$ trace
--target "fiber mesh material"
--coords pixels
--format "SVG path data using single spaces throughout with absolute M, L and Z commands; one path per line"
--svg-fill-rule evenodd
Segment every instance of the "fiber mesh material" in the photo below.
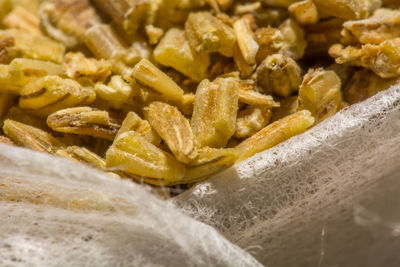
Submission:
M 49 155 L 0 144 L 0 266 L 262 266 L 248 254 L 225 239 L 211 227 L 196 221 L 181 213 L 169 203 L 161 200 L 149 193 L 146 188 L 128 181 L 115 179 L 88 167 L 60 158 L 56 158 Z
M 268 266 L 400 266 L 400 86 L 395 86 L 359 104 L 349 107 L 303 134 L 295 137 L 273 148 L 258 154 L 203 183 L 199 184 L 176 198 L 175 204 L 191 216 L 212 226 L 231 241 L 253 254 L 259 261 Z
M 259 262 L 269 266 L 400 266 L 400 147 L 400 86 L 385 91 L 362 103 L 350 107 L 303 134 L 261 153 L 194 187 L 174 200 L 174 204 L 158 199 L 142 186 L 123 180 L 118 180 L 85 166 L 48 155 L 0 144 L 0 266 L 262 266 Z

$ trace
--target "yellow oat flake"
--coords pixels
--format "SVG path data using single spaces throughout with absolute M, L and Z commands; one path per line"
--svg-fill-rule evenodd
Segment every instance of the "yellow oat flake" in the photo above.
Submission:
M 394 38 L 396 39 L 387 40 L 377 45 L 371 44 L 366 44 L 359 48 L 355 46 L 349 46 L 345 47 L 340 44 L 335 44 L 329 49 L 329 53 L 335 60 L 339 64 L 346 64 L 354 66 L 359 66 L 373 71 L 379 76 L 383 78 L 392 78 L 400 76 L 400 38 Z
M 182 73 L 195 81 L 200 81 L 207 77 L 207 71 L 210 64 L 210 59 L 209 54 L 198 52 L 193 48 L 191 47 L 184 31 L 176 28 L 173 28 L 168 30 L 154 51 L 154 57 L 157 62 L 163 65 L 171 67 Z
M 214 16 L 209 12 L 197 12 L 195 13 L 191 13 L 185 23 L 185 27 L 186 35 L 191 46 L 198 52 L 208 53 L 213 52 L 219 52 L 224 55 L 228 57 L 233 57 L 233 47 L 236 41 L 235 35 L 233 29 Z
M 239 162 L 244 160 L 256 154 L 274 146 L 296 135 L 300 134 L 304 132 L 313 125 L 315 121 L 313 117 L 309 111 L 304 110 L 296 113 L 283 118 L 267 126 L 258 132 L 241 143 L 235 148 L 239 150 L 240 155 L 237 161 Z
M 177 108 L 168 104 L 160 102 L 152 102 L 149 106 L 145 107 L 144 112 L 146 118 L 154 129 L 166 143 L 171 151 L 180 162 L 187 163 L 194 159 L 197 155 L 196 144 L 196 140 L 191 128 L 189 122 Z
M 186 170 L 185 166 L 179 162 L 171 155 L 150 143 L 138 133 L 134 131 L 129 131 L 118 136 L 115 140 L 111 148 L 107 151 L 106 158 L 106 166 L 111 170 L 126 172 L 130 174 L 142 176 L 150 178 L 161 179 L 170 182 L 177 182 L 184 177 Z
M 205 146 L 217 148 L 225 147 L 230 137 L 234 136 L 236 125 L 236 120 L 238 108 L 239 92 L 239 87 L 237 79 L 233 78 L 219 78 L 212 82 L 205 80 L 200 83 L 197 89 L 195 98 L 193 116 L 192 114 L 191 125 L 200 147 L 205 147 Z

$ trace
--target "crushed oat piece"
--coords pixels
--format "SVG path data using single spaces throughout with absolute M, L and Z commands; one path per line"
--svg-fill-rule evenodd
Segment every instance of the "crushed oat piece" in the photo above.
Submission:
M 237 41 L 239 47 L 245 61 L 250 65 L 255 64 L 256 62 L 256 56 L 259 49 L 259 46 L 255 39 L 254 33 L 251 27 L 251 23 L 247 18 L 243 17 L 244 18 L 239 19 L 235 22 L 233 26 Z
M 360 47 L 348 46 L 344 48 L 342 44 L 335 44 L 329 49 L 329 53 L 335 60 L 339 64 L 348 64 L 352 66 L 359 66 L 373 71 L 379 76 L 383 78 L 392 78 L 400 76 L 400 38 L 390 39 L 377 45 L 371 44 L 366 44 Z
M 256 64 L 248 64 L 244 57 L 243 56 L 238 45 L 236 43 L 234 47 L 234 52 L 233 56 L 235 63 L 237 67 L 240 72 L 240 76 L 243 78 L 247 78 L 252 75 L 257 66 Z
M 160 102 L 154 102 L 144 108 L 144 113 L 145 117 L 149 122 L 152 127 L 166 143 L 173 154 L 180 162 L 187 163 L 194 159 L 197 156 L 196 141 L 195 137 L 190 126 L 189 120 L 184 117 L 177 108 L 168 104 Z
M 82 53 L 79 52 L 77 53 L 70 52 L 65 55 L 63 65 L 63 69 L 67 77 L 76 79 L 82 77 L 82 76 L 86 77 L 90 79 L 94 82 L 99 82 L 99 81 L 103 82 L 111 75 L 111 71 L 112 67 L 111 63 L 102 59 L 101 60 L 97 60 L 93 58 L 89 58 L 85 57 Z
M 370 71 L 365 69 L 363 69 L 354 72 L 350 79 L 346 84 L 343 89 L 344 93 L 344 99 L 350 104 L 354 104 L 362 101 L 374 95 L 383 90 L 387 89 L 391 86 L 399 82 L 399 78 L 385 79 L 382 78 Z
M 238 156 L 238 151 L 232 148 L 218 149 L 205 147 L 200 149 L 198 155 L 191 163 L 187 165 L 186 169 L 186 173 L 182 180 L 179 181 L 179 184 L 187 184 L 200 182 L 204 180 L 210 176 L 216 173 L 224 170 L 228 168 L 233 165 L 236 160 Z M 174 183 L 168 185 L 174 185 Z
M 70 79 L 64 79 L 57 76 L 46 76 L 27 84 L 25 87 L 20 90 L 21 97 L 19 103 L 21 108 L 32 110 L 37 114 L 43 115 L 47 115 L 58 110 L 79 105 L 86 105 L 92 103 L 96 97 L 93 88 L 85 87 L 81 86 L 78 82 Z
M 94 5 L 102 11 L 112 18 L 112 20 L 116 23 L 129 34 L 132 35 L 136 33 L 139 28 L 145 21 L 150 11 L 151 7 L 151 1 L 147 0 L 93 0 Z
M 381 6 L 381 0 L 313 0 L 313 1 L 317 8 L 319 12 L 332 16 L 345 19 L 347 20 L 360 19 L 368 17 L 373 11 Z
M 359 42 L 363 44 L 379 44 L 383 41 L 400 37 L 400 10 L 382 9 L 377 9 L 372 16 L 364 20 L 346 21 L 343 25 L 342 38 L 341 42 L 345 44 L 356 44 Z
M 68 158 L 75 161 L 85 163 L 97 168 L 102 169 L 104 170 L 106 166 L 105 161 L 96 154 L 87 149 L 83 147 L 73 146 L 71 146 L 66 148 L 58 150 L 55 154 L 62 157 Z
M 0 135 L 0 143 L 11 145 L 14 145 L 14 143 L 7 137 Z
M 64 44 L 66 47 L 71 48 L 84 44 L 86 30 L 95 25 L 100 23 L 101 19 L 97 14 L 94 8 L 90 4 L 88 0 L 54 0 L 50 1 L 42 1 L 39 11 L 39 15 L 41 22 L 41 27 L 44 32 L 52 38 Z
M 205 146 L 217 148 L 225 147 L 230 137 L 234 136 L 236 125 L 236 120 L 238 108 L 239 90 L 238 80 L 234 78 L 217 78 L 215 81 L 211 82 L 207 80 L 202 81 L 199 85 L 195 96 L 194 109 L 191 121 L 191 125 L 200 147 L 205 147 Z
M 85 33 L 85 42 L 87 46 L 90 50 L 97 58 L 101 59 L 105 59 L 121 61 L 129 65 L 136 64 L 141 58 L 142 54 L 137 48 L 133 47 L 128 47 L 119 37 L 116 32 L 111 26 L 103 24 L 98 24 L 89 28 Z
M 271 109 L 265 109 L 256 107 L 252 107 L 239 111 L 236 124 L 236 128 L 235 137 L 240 138 L 247 138 L 251 136 L 256 133 L 263 128 L 268 125 L 271 117 Z
M 234 30 L 230 27 L 214 16 L 209 12 L 199 12 L 195 13 L 191 13 L 188 18 L 185 24 L 185 28 L 186 36 L 192 48 L 194 48 L 197 52 L 202 53 L 218 52 L 225 56 L 229 57 L 233 57 L 233 47 L 236 41 Z
M 319 18 L 318 12 L 317 8 L 312 0 L 302 0 L 304 1 L 296 2 L 294 3 L 289 6 L 288 10 L 291 15 L 302 25 L 312 25 L 317 23 Z
M 159 136 L 150 125 L 148 121 L 141 118 L 135 113 L 133 112 L 129 112 L 126 116 L 117 134 L 117 137 L 123 133 L 130 131 L 134 131 L 141 135 L 142 136 L 149 142 L 156 146 L 160 145 L 161 141 L 160 137 Z
M 44 36 L 39 35 L 26 32 L 20 30 L 10 29 L 5 30 L 0 30 L 0 40 L 7 38 L 13 38 L 16 51 L 24 57 L 28 58 L 41 60 L 46 61 L 51 61 L 59 64 L 62 62 L 63 56 L 65 52 L 65 47 L 61 44 L 50 39 Z
M 154 50 L 154 57 L 157 62 L 163 65 L 171 67 L 192 79 L 199 82 L 207 77 L 207 71 L 210 64 L 210 59 L 208 54 L 198 52 L 191 47 L 186 37 L 185 31 L 175 28 L 170 28 Z
M 179 182 L 184 176 L 186 171 L 185 166 L 177 161 L 173 156 L 150 143 L 138 133 L 134 131 L 129 131 L 118 136 L 115 140 L 111 148 L 107 151 L 106 158 L 106 165 L 109 170 L 126 172 L 133 175 L 137 175 L 157 179 L 161 179 L 167 182 Z
M 244 160 L 258 153 L 274 146 L 296 135 L 300 134 L 304 132 L 314 124 L 314 119 L 309 111 L 304 110 L 298 112 L 294 114 L 283 118 L 267 126 L 238 145 L 235 149 L 238 149 L 240 155 L 237 161 L 239 162 Z
M 150 45 L 154 45 L 159 43 L 160 40 L 164 34 L 164 30 L 162 28 L 156 27 L 153 25 L 146 25 L 145 28 L 146 33 L 148 37 L 149 43 Z
M 54 154 L 60 148 L 64 147 L 64 145 L 50 134 L 42 130 L 19 122 L 8 119 L 4 121 L 3 130 L 6 135 L 14 142 L 19 145 L 37 151 L 50 153 Z
M 288 97 L 293 93 L 298 91 L 302 79 L 301 74 L 301 69 L 299 65 L 290 57 L 279 54 L 274 54 L 266 58 L 257 69 L 257 82 L 262 88 L 265 92 L 271 94 L 273 93 L 283 97 Z
M 9 28 L 12 28 L 20 30 L 25 31 L 32 34 L 42 35 L 42 33 L 39 27 L 40 23 L 40 20 L 38 16 L 28 11 L 24 8 L 20 6 L 16 6 L 18 7 L 14 8 L 12 12 L 11 12 L 2 20 L 3 24 Z
M 260 28 L 256 30 L 255 35 L 255 39 L 259 45 L 260 47 L 257 53 L 256 58 L 257 64 L 261 64 L 261 63 L 267 56 L 278 53 L 281 49 L 283 45 L 284 37 L 281 32 L 281 31 L 275 28 L 269 27 L 265 27 L 267 28 Z
M 0 40 L 0 63 L 3 64 L 8 64 L 14 58 L 18 56 L 18 54 L 17 50 L 14 45 L 14 38 L 12 37 L 6 37 Z
M 49 131 L 50 129 L 47 125 L 46 121 L 42 118 L 29 113 L 25 110 L 17 106 L 12 106 L 8 111 L 5 117 L 5 119 L 9 119 L 15 121 L 44 130 L 45 131 Z
M 274 108 L 272 111 L 271 122 L 273 122 L 281 119 L 285 117 L 293 114 L 297 112 L 299 104 L 298 98 L 297 94 L 293 96 L 287 97 L 288 98 L 279 99 L 280 103 L 280 107 L 278 108 Z
M 138 82 L 153 89 L 159 93 L 172 100 L 180 100 L 185 92 L 168 76 L 147 59 L 142 59 L 139 63 L 135 65 L 132 75 Z
M 280 51 L 281 54 L 288 56 L 296 60 L 301 59 L 306 51 L 307 43 L 305 39 L 305 35 L 304 31 L 296 21 L 292 19 L 288 19 L 280 25 L 279 29 L 283 36 L 283 42 L 282 47 Z
M 89 107 L 77 107 L 73 108 L 63 109 L 49 115 L 47 119 L 47 123 L 54 131 L 66 133 L 78 134 L 91 136 L 105 139 L 113 141 L 120 127 L 116 120 L 110 117 L 108 111 L 102 111 Z
M 327 57 L 327 52 L 331 45 L 340 42 L 341 36 L 342 26 L 345 20 L 337 18 L 331 18 L 326 20 L 320 21 L 314 25 L 305 27 L 307 47 L 306 50 L 306 56 L 311 57 L 318 58 L 323 56 Z
M 240 89 L 239 92 L 239 102 L 254 106 L 266 108 L 270 108 L 279 107 L 280 105 L 279 103 L 274 101 L 273 97 L 269 95 L 265 95 L 261 93 L 257 92 L 253 90 L 246 90 Z
M 138 92 L 133 89 L 131 85 L 126 82 L 122 77 L 118 75 L 113 75 L 107 85 L 102 83 L 97 83 L 94 88 L 97 96 L 98 97 L 107 101 L 107 102 L 112 108 L 119 109 L 125 104 L 130 104 Z
M 317 124 L 318 123 L 334 114 L 340 109 L 340 105 L 342 101 L 341 86 L 341 80 L 334 71 L 327 71 L 321 68 L 317 69 L 310 69 L 308 73 L 305 75 L 299 91 L 299 109 L 305 109 L 310 111 L 314 117 Z

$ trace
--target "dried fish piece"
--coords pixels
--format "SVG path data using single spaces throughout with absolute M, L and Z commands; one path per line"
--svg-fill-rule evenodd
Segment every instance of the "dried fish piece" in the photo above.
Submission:
M 218 148 L 225 147 L 230 137 L 234 136 L 236 125 L 236 120 L 238 108 L 239 91 L 239 87 L 237 79 L 228 77 L 229 78 L 218 78 L 212 82 L 206 79 L 199 84 L 195 98 L 194 109 L 191 121 L 191 125 L 200 147 L 204 147 L 205 146 Z
M 41 27 L 48 36 L 64 44 L 67 48 L 72 48 L 84 43 L 86 30 L 92 26 L 100 23 L 101 21 L 94 8 L 90 4 L 88 0 L 51 0 L 51 1 L 43 1 L 40 7 L 39 14 L 41 21 Z
M 305 35 L 304 31 L 296 21 L 292 19 L 288 19 L 280 25 L 279 28 L 284 38 L 284 39 L 280 53 L 284 55 L 288 56 L 296 60 L 301 59 L 306 51 L 307 43 L 305 39 Z
M 152 128 L 147 120 L 144 120 L 137 115 L 137 114 L 133 112 L 129 112 L 123 122 L 117 134 L 117 137 L 123 133 L 130 131 L 134 131 L 141 135 L 142 136 L 149 142 L 156 146 L 160 145 L 161 141 L 160 137 Z
M 61 44 L 50 39 L 44 36 L 29 33 L 19 30 L 11 29 L 6 30 L 0 30 L 0 40 L 7 38 L 13 38 L 16 51 L 24 57 L 46 61 L 50 61 L 56 63 L 61 63 L 65 52 L 65 47 Z
M 89 107 L 77 107 L 73 108 L 63 109 L 49 115 L 47 119 L 47 123 L 54 131 L 68 133 L 78 134 L 91 136 L 105 139 L 113 141 L 120 127 L 116 120 L 110 117 L 108 111 L 102 111 Z
M 255 35 L 255 39 L 259 45 L 260 47 L 257 53 L 256 58 L 257 64 L 261 64 L 261 63 L 267 56 L 278 53 L 282 48 L 283 46 L 284 37 L 280 30 L 271 27 L 267 27 L 265 28 L 260 28 L 256 30 Z
M 212 175 L 216 173 L 224 170 L 232 166 L 238 157 L 238 151 L 232 148 L 224 149 L 218 149 L 205 147 L 200 149 L 197 157 L 191 162 L 186 167 L 186 173 L 183 179 L 177 182 L 167 184 L 170 186 L 176 184 L 187 184 L 200 182 L 204 180 Z
M 299 109 L 305 109 L 310 111 L 315 118 L 316 124 L 327 118 L 333 115 L 338 111 L 339 111 L 342 100 L 341 87 L 341 80 L 334 71 L 327 71 L 321 68 L 317 69 L 310 69 L 308 73 L 305 75 L 299 91 Z
M 6 37 L 0 40 L 0 63 L 3 64 L 7 64 L 14 58 L 18 56 L 18 53 L 16 48 L 15 47 L 14 42 L 14 38 L 12 37 Z
M 106 165 L 111 170 L 127 172 L 129 174 L 142 176 L 150 178 L 161 179 L 167 182 L 176 182 L 183 178 L 186 170 L 184 165 L 180 163 L 171 155 L 163 151 L 149 142 L 137 132 L 133 131 L 129 131 L 118 136 L 115 140 L 111 148 L 107 151 L 106 158 Z
M 307 41 L 306 56 L 309 57 L 313 57 L 317 58 L 323 56 L 327 56 L 327 52 L 330 46 L 336 43 L 340 42 L 341 36 L 340 34 L 342 30 L 344 21 L 343 19 L 336 18 L 332 18 L 326 20 L 320 21 L 316 24 L 305 28 L 306 34 L 306 43 Z
M 273 97 L 269 95 L 265 95 L 260 93 L 253 90 L 246 90 L 240 89 L 239 92 L 239 101 L 242 103 L 249 104 L 249 105 L 267 108 L 280 107 L 279 103 L 274 101 Z
M 235 148 L 238 149 L 240 155 L 237 161 L 238 162 L 242 161 L 256 154 L 274 146 L 292 137 L 300 134 L 306 131 L 310 127 L 314 124 L 314 119 L 309 111 L 303 110 L 275 122 L 267 126 L 258 132 L 241 143 Z
M 345 48 L 340 44 L 335 44 L 329 49 L 329 53 L 335 60 L 339 64 L 347 64 L 353 66 L 360 66 L 371 70 L 379 76 L 383 78 L 392 78 L 400 76 L 400 37 L 382 42 L 378 45 L 368 44 L 364 45 L 360 48 L 349 46 Z
M 263 2 L 268 5 L 270 6 L 281 7 L 288 7 L 293 3 L 299 0 L 264 0 Z
M 85 42 L 87 46 L 94 55 L 98 58 L 108 59 L 112 60 L 121 61 L 129 65 L 135 64 L 142 58 L 142 53 L 138 49 L 133 46 L 129 47 L 119 38 L 117 34 L 110 25 L 103 24 L 99 24 L 91 27 L 86 31 L 85 36 Z
M 93 82 L 104 81 L 111 75 L 111 71 L 112 67 L 111 63 L 103 59 L 99 60 L 92 58 L 88 58 L 84 56 L 81 52 L 74 53 L 70 52 L 65 55 L 63 65 L 63 69 L 67 77 L 76 79 L 83 76 L 88 78 L 92 80 Z
M 317 8 L 320 12 L 328 15 L 348 20 L 366 18 L 370 15 L 373 11 L 381 6 L 381 0 L 313 0 L 313 1 Z
M 239 111 L 236 123 L 236 128 L 235 137 L 240 138 L 246 138 L 251 136 L 256 133 L 263 128 L 269 123 L 271 116 L 271 109 L 266 109 L 255 107 L 251 107 L 243 110 Z
M 2 20 L 3 24 L 9 28 L 12 28 L 20 30 L 25 31 L 32 34 L 42 35 L 42 33 L 39 27 L 40 23 L 40 19 L 35 15 L 24 8 L 20 6 L 18 6 Z
M 210 59 L 208 54 L 196 52 L 190 45 L 185 35 L 185 31 L 175 28 L 170 28 L 154 50 L 154 57 L 156 61 L 163 65 L 172 67 L 195 81 L 200 81 L 207 77 L 207 70 L 210 64 Z
M 247 63 L 251 65 L 256 63 L 256 56 L 259 49 L 259 46 L 255 39 L 254 33 L 251 27 L 250 22 L 246 17 L 242 17 L 244 18 L 239 19 L 235 22 L 233 26 L 237 41 L 239 47 L 244 59 Z
M 137 64 L 136 64 L 133 70 L 132 75 L 138 82 L 153 89 L 168 98 L 172 100 L 179 100 L 183 97 L 184 92 L 172 79 L 159 69 L 147 59 L 143 59 Z
M 53 154 L 59 149 L 63 147 L 64 145 L 50 134 L 42 130 L 19 122 L 8 119 L 4 121 L 3 130 L 6 135 L 14 142 L 19 145 L 36 151 L 45 152 Z
M 107 85 L 101 83 L 96 83 L 95 87 L 96 96 L 107 101 L 107 102 L 112 108 L 119 109 L 125 104 L 129 104 L 137 93 L 122 77 L 118 75 L 113 75 Z
M 19 103 L 20 107 L 31 110 L 40 115 L 47 115 L 55 111 L 65 108 L 81 105 L 86 105 L 92 103 L 96 97 L 93 88 L 83 87 L 76 81 L 69 79 L 63 79 L 58 76 L 46 76 L 29 83 L 19 91 L 21 96 Z
M 94 4 L 98 8 L 106 14 L 110 16 L 115 23 L 116 23 L 130 35 L 134 35 L 142 24 L 144 23 L 150 11 L 151 7 L 151 1 L 145 0 L 93 0 Z
M 362 101 L 374 95 L 383 90 L 387 89 L 391 86 L 399 82 L 399 78 L 385 79 L 381 78 L 372 72 L 365 69 L 359 70 L 354 72 L 354 73 L 344 87 L 344 99 L 350 104 L 354 104 Z
M 293 17 L 302 25 L 309 25 L 316 24 L 318 21 L 319 17 L 317 8 L 312 0 L 302 0 L 304 1 L 296 2 L 294 3 L 289 6 L 288 10 Z
M 185 32 L 190 45 L 199 53 L 205 53 L 218 52 L 225 56 L 229 57 L 233 57 L 233 47 L 236 41 L 235 34 L 232 28 L 224 23 L 209 12 L 202 11 L 202 12 L 191 13 L 185 23 Z
M 180 162 L 187 163 L 194 159 L 197 155 L 196 145 L 196 141 L 189 122 L 180 112 L 177 108 L 168 104 L 160 102 L 154 102 L 144 108 L 144 113 L 145 117 L 149 122 L 152 127 L 166 143 L 173 154 Z
M 72 146 L 65 148 L 61 149 L 56 152 L 56 155 L 60 156 L 79 162 L 85 163 L 97 168 L 101 169 L 105 169 L 106 165 L 105 160 L 104 160 L 96 154 L 87 149 L 83 147 L 73 146 Z
M 257 69 L 257 82 L 266 93 L 272 93 L 276 94 L 280 96 L 287 97 L 298 90 L 301 83 L 301 69 L 299 65 L 290 57 L 279 54 L 273 54 L 275 55 L 268 56 Z
M 384 9 L 377 9 L 372 16 L 364 20 L 346 21 L 343 25 L 344 28 L 341 35 L 347 38 L 342 38 L 342 43 L 347 44 L 353 44 L 354 40 L 363 44 L 379 44 L 384 41 L 395 38 L 400 37 L 400 11 L 398 10 Z M 350 38 L 350 41 L 346 40 Z

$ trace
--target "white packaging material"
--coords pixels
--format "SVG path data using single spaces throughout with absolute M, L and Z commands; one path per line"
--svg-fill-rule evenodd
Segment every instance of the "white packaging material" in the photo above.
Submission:
M 361 103 L 349 107 L 303 134 L 295 137 L 273 148 L 258 154 L 249 159 L 178 196 L 175 202 L 187 213 L 199 220 L 213 226 L 232 242 L 249 251 L 262 263 L 268 266 L 400 266 L 400 86 L 395 86 Z
M 144 187 L 131 182 L 108 177 L 106 174 L 77 163 L 45 154 L 0 144 L 0 266 L 222 266 L 262 266 L 245 252 L 225 239 L 211 227 L 196 221 L 181 213 L 169 203 L 161 200 L 152 195 Z
M 0 144 L 0 266 L 261 266 L 246 250 L 262 263 L 271 266 L 400 266 L 400 111 L 400 87 L 394 87 L 362 103 L 348 108 L 305 133 L 257 155 L 202 183 L 176 198 L 175 203 L 187 213 L 203 223 L 197 221 L 180 212 L 170 203 L 159 199 L 149 193 L 144 187 L 125 180 L 118 180 L 85 166 L 48 155 Z

